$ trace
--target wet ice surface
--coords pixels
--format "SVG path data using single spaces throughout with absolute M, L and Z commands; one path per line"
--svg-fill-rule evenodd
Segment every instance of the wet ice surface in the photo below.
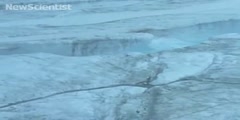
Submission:
M 0 119 L 7 120 L 133 120 L 231 120 L 239 119 L 239 94 L 240 76 L 239 72 L 240 66 L 240 38 L 239 1 L 215 0 L 194 1 L 190 0 L 166 2 L 168 0 L 144 1 L 139 0 L 131 1 L 99 1 L 91 2 L 84 0 L 72 0 L 67 2 L 74 5 L 72 11 L 39 12 L 13 11 L 0 11 L 1 16 L 10 16 L 1 19 L 0 26 L 0 108 Z M 31 3 L 39 3 L 39 0 L 21 1 L 22 4 Z M 56 0 L 57 3 L 67 3 L 62 0 Z M 48 4 L 52 1 L 40 1 Z M 1 1 L 1 5 L 7 1 Z

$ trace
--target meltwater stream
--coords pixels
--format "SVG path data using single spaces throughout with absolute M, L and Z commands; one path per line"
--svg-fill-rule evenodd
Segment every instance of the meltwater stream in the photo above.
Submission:
M 147 33 L 153 34 L 157 38 L 151 41 L 150 41 L 148 45 L 146 46 L 145 44 L 145 47 L 149 47 L 148 50 L 152 50 L 149 52 L 154 52 L 158 51 L 174 49 L 178 48 L 182 48 L 188 46 L 196 45 L 201 43 L 204 41 L 209 40 L 213 37 L 224 34 L 233 33 L 240 33 L 240 20 L 229 20 L 225 21 L 222 21 L 207 23 L 198 24 L 190 26 L 185 27 L 181 27 L 169 29 L 153 30 L 147 30 L 142 32 Z M 145 51 L 148 52 L 150 51 Z
M 161 29 L 147 30 L 142 32 L 151 34 L 155 36 L 155 38 L 151 40 L 123 39 L 113 40 L 115 39 L 85 40 L 81 40 L 61 41 L 61 40 L 53 42 L 30 42 L 0 43 L 0 55 L 22 54 L 37 53 L 41 52 L 46 53 L 69 56 L 83 56 L 115 54 L 124 54 L 132 52 L 149 53 L 172 49 L 181 48 L 188 46 L 196 45 L 202 42 L 207 40 L 212 37 L 219 35 L 230 33 L 240 33 L 240 20 L 228 20 L 226 21 L 221 21 L 209 23 L 195 24 L 197 25 L 167 29 Z

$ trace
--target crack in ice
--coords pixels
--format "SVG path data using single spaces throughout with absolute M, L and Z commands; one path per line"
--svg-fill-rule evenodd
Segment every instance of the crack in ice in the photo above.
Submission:
M 35 101 L 40 100 L 46 99 L 52 97 L 65 94 L 77 92 L 91 91 L 96 90 L 111 88 L 118 87 L 125 87 L 123 86 L 127 87 L 125 86 L 132 87 L 136 87 L 149 88 L 149 86 L 142 84 L 115 84 L 117 85 L 112 85 L 99 87 L 91 88 L 81 89 L 77 89 L 65 91 L 53 93 L 48 95 L 43 96 L 30 99 L 20 101 L 9 103 L 5 105 L 0 106 L 0 109 L 7 108 L 9 107 L 18 105 L 26 103 Z

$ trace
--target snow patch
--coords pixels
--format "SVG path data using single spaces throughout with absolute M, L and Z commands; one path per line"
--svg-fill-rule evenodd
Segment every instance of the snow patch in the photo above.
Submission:
M 167 64 L 167 68 L 162 73 L 158 75 L 158 79 L 157 80 L 152 82 L 154 84 L 163 84 L 178 80 L 184 77 L 195 75 L 199 74 L 200 73 L 209 66 L 213 62 L 214 56 L 213 54 L 209 53 L 203 53 L 199 52 L 201 53 L 167 53 L 163 54 L 163 58 L 159 61 L 161 61 Z

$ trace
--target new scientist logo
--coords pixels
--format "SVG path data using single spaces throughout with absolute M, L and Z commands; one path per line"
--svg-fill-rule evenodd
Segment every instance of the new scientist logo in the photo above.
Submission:
M 20 11 L 53 11 L 68 10 L 72 10 L 72 6 L 69 4 L 55 4 L 51 5 L 37 4 L 28 4 L 24 5 L 12 4 L 6 4 L 5 6 L 5 10 Z

